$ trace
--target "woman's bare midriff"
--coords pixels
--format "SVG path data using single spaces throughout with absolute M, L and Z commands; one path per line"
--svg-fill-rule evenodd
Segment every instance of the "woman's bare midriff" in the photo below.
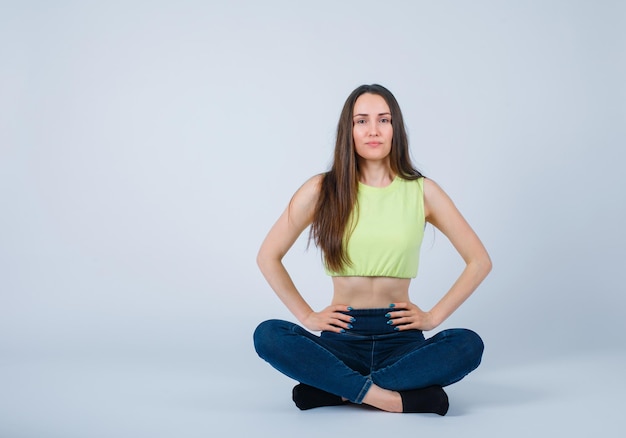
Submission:
M 334 289 L 332 304 L 341 304 L 350 306 L 355 309 L 376 308 L 386 308 L 392 303 L 409 301 L 409 291 L 410 279 L 395 278 L 389 277 L 332 277 Z

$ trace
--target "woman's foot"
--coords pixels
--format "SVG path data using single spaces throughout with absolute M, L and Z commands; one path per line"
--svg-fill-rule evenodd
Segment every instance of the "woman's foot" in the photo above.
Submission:
M 306 384 L 300 383 L 293 388 L 292 394 L 292 398 L 298 408 L 302 410 L 306 410 L 319 407 L 328 406 L 334 406 L 341 405 L 345 403 L 341 397 Z
M 441 386 L 430 386 L 425 388 L 402 391 L 393 391 L 372 385 L 363 399 L 363 403 L 388 412 L 419 413 L 433 413 L 444 416 L 447 412 L 449 404 L 447 395 Z M 305 384 L 301 383 L 293 387 L 292 396 L 293 400 L 299 409 L 304 410 L 326 406 L 336 406 L 345 404 L 346 400 L 339 396 Z
M 443 416 L 448 412 L 449 403 L 447 395 L 441 386 L 430 386 L 428 387 L 419 389 L 404 391 L 399 391 L 402 401 L 402 412 L 409 413 L 435 413 Z
M 364 403 L 377 408 L 388 412 L 405 413 L 435 413 L 439 415 L 446 415 L 448 408 L 448 397 L 441 386 L 431 386 L 419 389 L 402 391 L 393 391 L 382 388 L 376 385 L 372 385 L 363 400 Z

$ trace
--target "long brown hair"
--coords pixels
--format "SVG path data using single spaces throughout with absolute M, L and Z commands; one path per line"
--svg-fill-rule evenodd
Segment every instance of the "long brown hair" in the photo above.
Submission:
M 401 111 L 397 101 L 389 90 L 377 84 L 359 86 L 349 95 L 342 109 L 338 124 L 333 163 L 330 170 L 324 174 L 309 236 L 322 251 L 326 266 L 332 271 L 339 272 L 346 266 L 350 266 L 351 262 L 345 248 L 345 243 L 350 236 L 352 230 L 347 230 L 351 215 L 356 203 L 359 177 L 359 168 L 353 140 L 353 111 L 356 100 L 363 94 L 367 93 L 381 96 L 390 108 L 393 133 L 390 157 L 391 170 L 398 176 L 405 179 L 413 180 L 423 176 L 413 165 L 410 159 L 407 135 Z

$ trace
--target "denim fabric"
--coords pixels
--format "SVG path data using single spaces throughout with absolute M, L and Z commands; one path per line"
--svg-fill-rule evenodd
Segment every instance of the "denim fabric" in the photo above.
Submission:
M 258 326 L 254 334 L 254 344 L 258 354 L 280 372 L 298 381 L 346 398 L 355 403 L 361 403 L 372 383 L 384 388 L 397 391 L 422 388 L 433 385 L 447 386 L 460 380 L 480 364 L 483 350 L 483 342 L 477 334 L 468 329 L 451 329 L 440 332 L 427 340 L 420 330 L 395 331 L 385 315 L 393 309 L 358 309 L 346 313 L 355 318 L 352 328 L 343 333 L 323 332 L 318 336 L 293 323 L 280 320 L 265 321 Z

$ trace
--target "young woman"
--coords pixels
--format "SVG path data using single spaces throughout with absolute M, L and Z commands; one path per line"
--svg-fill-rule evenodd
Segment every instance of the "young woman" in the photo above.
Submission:
M 360 86 L 347 98 L 339 120 L 333 166 L 330 171 L 310 179 L 299 189 L 262 244 L 257 259 L 261 271 L 276 294 L 304 327 L 286 321 L 270 320 L 259 325 L 254 334 L 256 353 L 279 371 L 300 382 L 293 390 L 293 400 L 300 409 L 343 404 L 347 402 L 370 405 L 388 412 L 428 412 L 444 415 L 448 408 L 448 399 L 443 387 L 458 381 L 479 365 L 484 345 L 477 333 L 464 329 L 444 330 L 425 340 L 423 332 L 433 330 L 449 317 L 474 291 L 491 269 L 491 261 L 482 243 L 446 194 L 436 183 L 420 174 L 410 162 L 407 137 L 400 108 L 395 98 L 386 88 L 376 84 Z M 432 309 L 425 311 L 409 300 L 409 283 L 417 274 L 420 247 L 426 221 L 446 235 L 466 263 L 458 278 Z M 281 261 L 301 233 L 310 225 L 310 236 L 322 252 L 326 271 L 333 278 L 332 303 L 322 311 L 313 310 L 298 291 Z

